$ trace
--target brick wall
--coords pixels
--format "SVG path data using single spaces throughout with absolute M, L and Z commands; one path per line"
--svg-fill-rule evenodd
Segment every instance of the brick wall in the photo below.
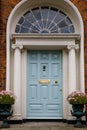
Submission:
M 0 9 L 0 90 L 3 89 L 5 89 L 6 83 L 6 25 L 8 17 L 11 11 L 18 2 L 22 0 L 0 0 L 0 6 L 1 4 Z M 81 14 L 83 18 L 85 30 L 85 42 L 84 40 L 85 47 L 84 52 L 85 50 L 85 58 L 84 56 L 85 60 L 85 79 L 86 91 L 87 93 L 87 0 L 71 0 L 77 7 Z
M 6 26 L 8 17 L 10 13 L 14 7 L 20 0 L 0 0 L 0 90 L 3 89 L 5 89 L 6 85 Z

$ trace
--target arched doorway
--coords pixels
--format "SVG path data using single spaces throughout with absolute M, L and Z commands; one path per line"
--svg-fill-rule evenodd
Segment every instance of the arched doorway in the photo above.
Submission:
M 82 28 L 83 30 L 83 25 L 81 17 L 76 9 L 71 2 L 66 1 L 62 1 L 58 2 L 55 0 L 54 3 L 51 0 L 50 3 L 47 1 L 37 2 L 33 1 L 28 3 L 28 1 L 24 2 L 20 2 L 18 6 L 14 10 L 9 19 L 8 24 L 9 35 L 11 38 L 10 44 L 14 50 L 14 51 L 10 53 L 11 57 L 7 57 L 8 68 L 7 73 L 9 73 L 11 80 L 7 78 L 7 90 L 8 89 L 12 88 L 17 96 L 17 99 L 14 107 L 15 109 L 14 115 L 19 117 L 21 120 L 21 114 L 23 118 L 36 119 L 63 119 L 67 119 L 72 117 L 69 115 L 67 101 L 65 100 L 69 92 L 78 89 L 84 91 L 84 79 L 85 78 L 81 79 L 84 68 L 84 63 L 82 62 L 84 53 L 83 50 L 83 34 L 81 34 Z M 54 57 L 60 57 L 61 54 L 61 57 L 60 61 Z M 53 82 L 50 88 L 49 89 L 49 82 Z M 73 13 L 70 13 L 70 9 L 74 11 Z M 35 79 L 35 71 L 36 73 L 37 81 Z M 79 25 L 81 24 L 80 28 L 78 28 L 77 24 Z M 9 37 L 7 37 L 7 41 L 9 41 Z M 60 93 L 56 93 L 57 89 Z M 60 115 L 56 115 L 59 111 Z M 58 97 L 61 97 L 60 102 Z M 77 50 L 81 47 L 79 52 Z M 9 27 L 12 25 L 11 30 Z M 37 82 L 40 78 L 40 82 Z M 9 88 L 8 84 L 11 84 Z M 81 83 L 82 87 L 79 87 Z M 39 88 L 35 87 L 39 85 Z M 38 95 L 41 95 L 38 99 Z M 59 82 L 60 83 L 56 83 L 56 81 Z M 9 50 L 8 43 L 7 45 Z M 11 69 L 8 67 L 11 66 Z M 48 60 L 46 60 L 48 56 Z M 52 92 L 54 92 L 53 96 Z M 51 100 L 52 95 L 53 98 Z M 34 114 L 38 112 L 38 114 Z M 13 21 L 14 19 L 14 25 Z M 64 3 L 64 8 L 63 6 Z M 51 75 L 49 76 L 46 75 Z M 32 79 L 32 84 L 31 82 Z M 9 55 L 9 51 L 8 52 Z

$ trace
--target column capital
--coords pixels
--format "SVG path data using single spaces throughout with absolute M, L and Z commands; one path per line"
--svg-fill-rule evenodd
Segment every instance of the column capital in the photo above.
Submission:
M 79 49 L 79 45 L 77 44 L 75 45 L 68 45 L 67 48 L 68 50 L 75 49 L 73 50 L 78 50 Z
M 21 50 L 23 49 L 23 45 L 17 44 L 12 44 L 12 49 L 16 50 L 15 49 L 17 48 Z

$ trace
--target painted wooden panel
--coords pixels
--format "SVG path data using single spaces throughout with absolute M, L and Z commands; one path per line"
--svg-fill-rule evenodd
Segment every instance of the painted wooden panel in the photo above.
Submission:
M 44 85 L 40 86 L 40 95 L 41 99 L 48 99 L 49 90 L 48 89 L 48 85 Z
M 60 51 L 31 51 L 29 52 L 28 53 L 28 62 L 27 66 L 28 69 L 27 78 L 28 76 L 27 81 L 27 118 L 32 118 L 39 119 L 37 118 L 44 119 L 50 118 L 58 119 L 62 118 L 62 82 L 62 52 Z
M 37 85 L 30 85 L 30 99 L 36 99 L 37 97 Z

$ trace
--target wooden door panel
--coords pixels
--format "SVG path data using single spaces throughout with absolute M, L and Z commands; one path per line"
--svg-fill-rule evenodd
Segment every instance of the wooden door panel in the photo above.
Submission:
M 41 119 L 46 118 L 46 117 L 51 119 L 52 118 L 56 119 L 58 118 L 62 118 L 62 82 L 62 52 L 60 51 L 30 51 L 32 52 L 28 52 L 28 62 L 27 67 L 28 65 L 27 76 L 28 77 L 27 80 L 27 116 L 29 118 L 39 118 Z

